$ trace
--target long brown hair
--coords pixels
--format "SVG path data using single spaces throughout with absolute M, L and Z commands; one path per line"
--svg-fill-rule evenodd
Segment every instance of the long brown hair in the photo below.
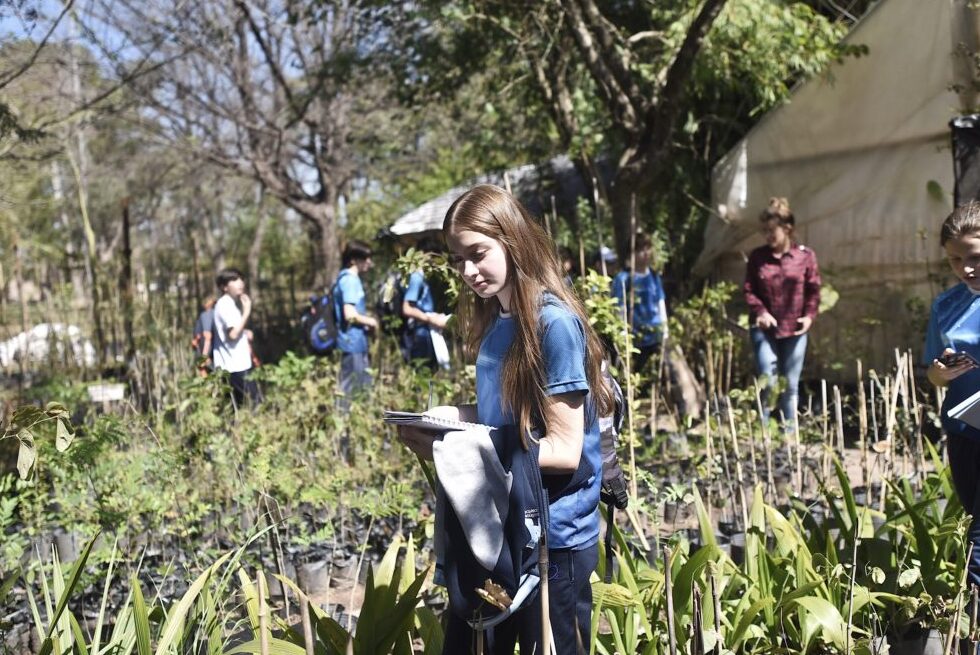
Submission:
M 506 253 L 508 268 L 508 282 L 512 288 L 510 307 L 516 326 L 514 341 L 503 363 L 501 396 L 506 407 L 515 417 L 522 436 L 539 421 L 547 434 L 548 427 L 543 409 L 548 401 L 544 388 L 545 373 L 540 340 L 539 317 L 543 294 L 548 291 L 579 318 L 585 334 L 586 352 L 585 370 L 594 410 L 606 415 L 612 411 L 612 396 L 601 375 L 603 348 L 585 313 L 582 303 L 564 281 L 554 243 L 539 223 L 533 219 L 521 203 L 504 189 L 491 185 L 478 185 L 461 195 L 447 211 L 442 232 L 447 238 L 453 230 L 466 230 L 480 233 L 499 242 Z M 501 309 L 496 297 L 484 299 L 473 293 L 461 294 L 458 309 L 458 319 L 466 338 L 470 355 L 477 353 L 483 337 Z

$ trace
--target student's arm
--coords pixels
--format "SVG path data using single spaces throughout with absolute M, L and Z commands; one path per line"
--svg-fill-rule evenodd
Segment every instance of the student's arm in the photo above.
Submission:
M 662 335 L 665 340 L 668 336 L 669 331 L 668 324 L 669 326 L 665 300 L 662 296 L 658 305 L 658 312 L 660 317 L 662 317 Z
M 822 282 L 815 254 L 808 247 L 807 251 L 812 263 L 805 269 L 804 288 L 804 297 L 803 316 L 796 320 L 800 328 L 793 334 L 798 335 L 807 333 L 819 311 L 820 293 Z
M 401 309 L 404 316 L 415 319 L 419 323 L 440 329 L 444 328 L 448 319 L 444 314 L 424 312 L 407 300 L 403 300 Z
M 203 343 L 201 356 L 207 358 L 211 356 L 212 348 L 212 333 L 209 329 L 209 331 L 203 333 Z
M 944 387 L 949 385 L 951 381 L 970 370 L 974 368 L 973 364 L 968 362 L 950 366 L 945 365 L 937 358 L 932 361 L 927 371 L 927 377 L 932 384 L 938 387 Z M 955 354 L 954 350 L 947 348 L 941 354 Z
M 758 269 L 760 265 L 755 257 L 750 256 L 747 264 L 746 275 L 743 285 L 743 295 L 750 309 L 750 315 L 754 318 L 756 326 L 763 329 L 769 329 L 777 326 L 777 321 L 771 314 L 763 301 L 758 294 Z
M 221 322 L 226 328 L 226 333 L 229 341 L 237 341 L 241 336 L 249 319 L 252 307 L 250 297 L 243 293 L 240 297 L 242 308 L 240 317 L 228 316 L 230 312 L 231 307 L 225 303 L 222 303 L 221 312 L 216 305 L 216 322 L 220 317 Z M 238 318 L 237 322 L 232 324 L 233 318 Z
M 547 435 L 539 442 L 539 465 L 543 473 L 559 474 L 572 473 L 578 468 L 583 451 L 585 426 L 584 407 L 585 394 L 580 391 L 549 396 L 549 402 L 544 411 L 548 428 Z
M 378 322 L 375 317 L 368 315 L 359 313 L 354 304 L 344 303 L 343 308 L 344 320 L 351 325 L 361 325 L 375 330 L 378 326 Z

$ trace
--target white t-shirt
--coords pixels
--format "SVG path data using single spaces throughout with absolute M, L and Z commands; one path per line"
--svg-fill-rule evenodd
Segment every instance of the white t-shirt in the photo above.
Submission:
M 217 302 L 214 308 L 214 328 L 217 337 L 213 349 L 213 356 L 215 367 L 232 373 L 244 371 L 251 369 L 251 350 L 244 330 L 237 340 L 228 339 L 228 333 L 231 328 L 238 325 L 243 315 L 231 295 L 224 294 Z

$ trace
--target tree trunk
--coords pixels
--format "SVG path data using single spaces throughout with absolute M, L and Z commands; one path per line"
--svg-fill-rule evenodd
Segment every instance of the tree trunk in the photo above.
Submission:
M 247 256 L 247 272 L 250 289 L 249 293 L 253 302 L 257 301 L 259 294 L 260 259 L 268 221 L 268 214 L 265 207 L 264 195 L 260 188 L 259 197 L 256 206 L 256 223 L 254 237 Z
M 132 274 L 132 253 L 130 232 L 129 198 L 124 198 L 121 204 L 122 218 L 123 258 L 119 286 L 122 307 L 124 336 L 126 345 L 125 354 L 125 360 L 130 367 L 135 364 L 135 345 L 133 323 L 133 297 Z

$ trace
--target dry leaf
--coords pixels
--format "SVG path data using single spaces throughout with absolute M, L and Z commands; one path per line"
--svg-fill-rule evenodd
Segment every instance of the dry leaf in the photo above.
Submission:
M 502 586 L 493 583 L 491 579 L 487 579 L 483 588 L 475 588 L 476 593 L 485 601 L 503 611 L 508 610 L 513 601 Z

